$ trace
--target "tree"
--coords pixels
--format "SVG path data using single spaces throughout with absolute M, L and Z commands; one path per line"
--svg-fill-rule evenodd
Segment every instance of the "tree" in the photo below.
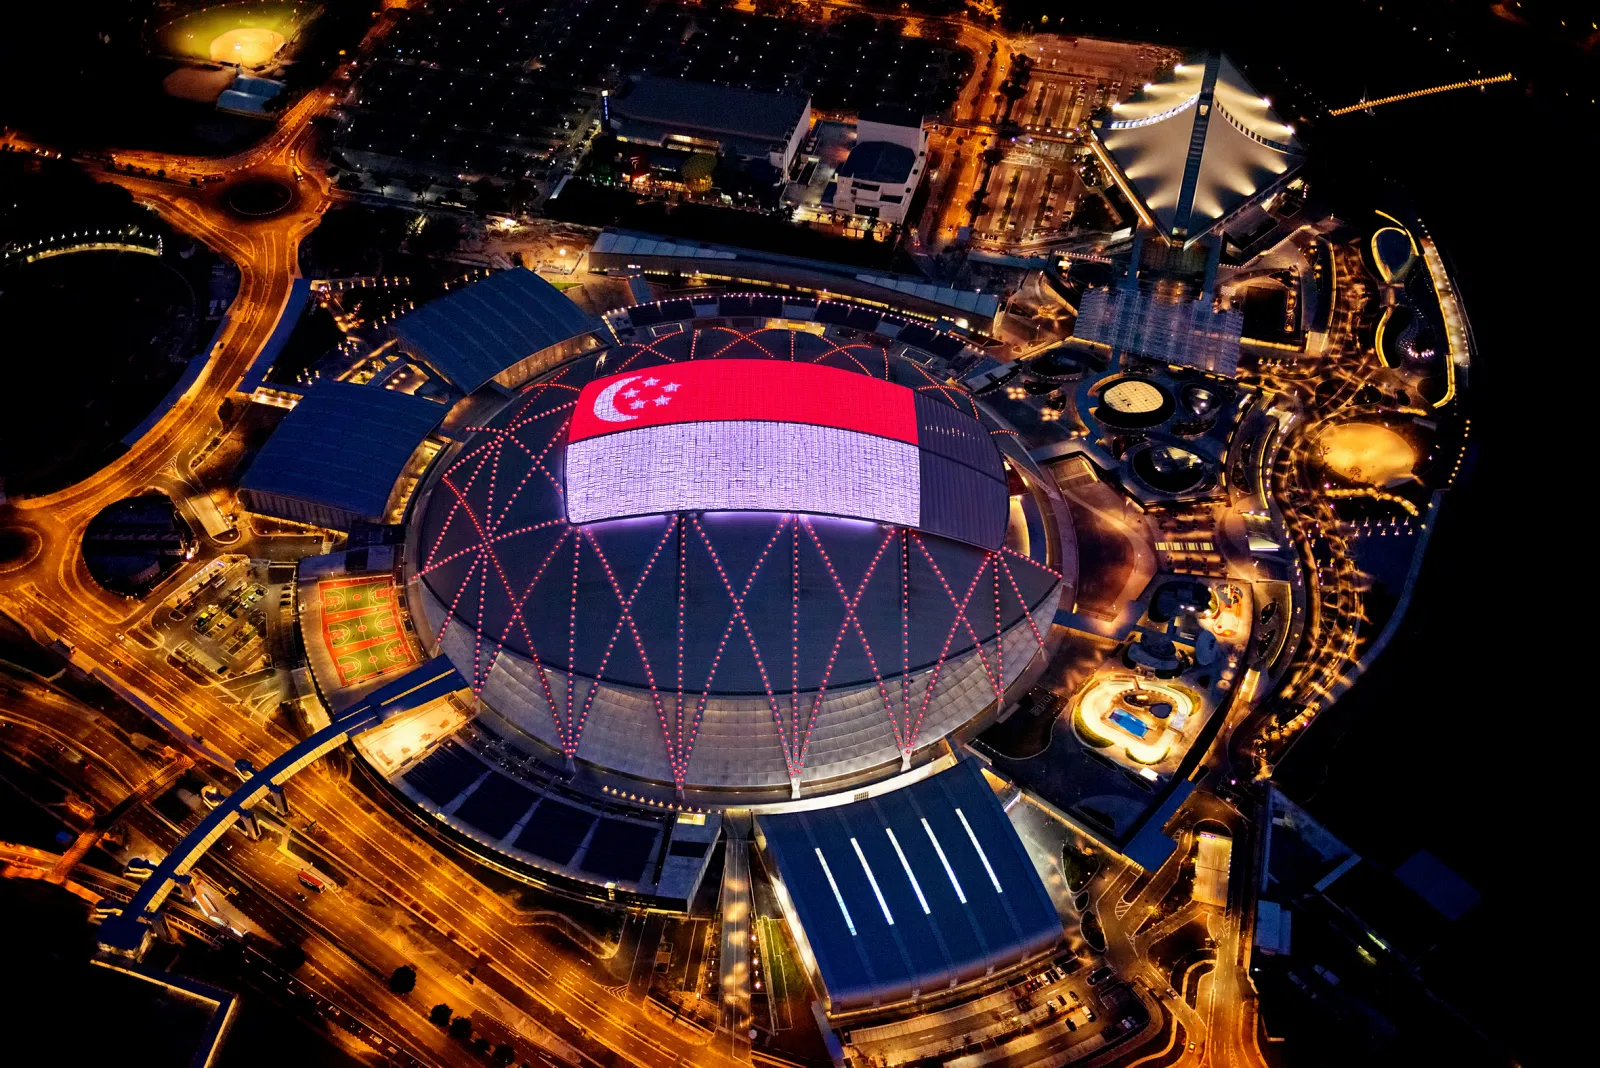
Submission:
M 450 1021 L 452 1014 L 452 1010 L 450 1006 L 443 1003 L 435 1005 L 431 1010 L 429 1016 L 430 1021 L 438 1026 L 446 1026 Z
M 493 1055 L 493 1062 L 503 1068 L 509 1068 L 515 1058 L 515 1048 L 508 1044 L 501 1044 L 495 1048 Z
M 481 1058 L 488 1055 L 490 1048 L 490 1042 L 488 1038 L 481 1035 L 472 1040 L 472 1047 L 475 1054 Z
M 464 1042 L 471 1036 L 473 1029 L 471 1019 L 466 1016 L 458 1016 L 450 1021 L 448 1030 L 451 1037 Z
M 415 988 L 417 977 L 415 969 L 408 965 L 402 965 L 394 970 L 389 980 L 389 987 L 392 992 L 401 995 L 407 994 Z

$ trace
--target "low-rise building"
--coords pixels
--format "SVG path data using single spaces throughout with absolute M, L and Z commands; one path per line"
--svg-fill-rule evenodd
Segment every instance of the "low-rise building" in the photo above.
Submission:
M 606 123 L 619 140 L 626 143 L 689 150 L 703 150 L 748 161 L 763 161 L 782 174 L 788 173 L 811 122 L 810 96 L 793 93 L 774 93 L 651 75 L 635 75 L 607 100 Z
M 869 217 L 896 224 L 905 221 L 910 203 L 926 169 L 928 132 L 921 116 L 906 109 L 877 108 L 863 112 L 857 126 L 856 142 L 837 174 L 832 206 L 837 212 Z

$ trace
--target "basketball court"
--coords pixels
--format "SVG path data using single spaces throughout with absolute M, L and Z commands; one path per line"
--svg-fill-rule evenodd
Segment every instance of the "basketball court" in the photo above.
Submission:
M 317 584 L 322 606 L 323 639 L 336 664 L 341 684 L 347 686 L 360 684 L 415 664 L 417 660 L 403 633 L 396 608 L 393 580 L 387 576 L 365 576 L 326 580 Z

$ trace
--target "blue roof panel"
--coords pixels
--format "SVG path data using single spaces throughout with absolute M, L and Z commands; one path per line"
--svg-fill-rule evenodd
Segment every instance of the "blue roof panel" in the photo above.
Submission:
M 474 391 L 511 366 L 534 353 L 587 332 L 598 330 L 602 325 L 534 272 L 519 268 L 498 272 L 435 300 L 398 320 L 392 329 L 401 342 L 463 392 Z
M 816 811 L 759 817 L 766 849 L 817 961 L 832 1012 L 890 1003 L 980 977 L 1051 949 L 1061 939 L 1061 921 L 1026 851 L 975 761 L 968 760 L 941 774 L 881 797 Z M 820 849 L 838 896 L 816 856 Z
M 447 408 L 433 401 L 381 388 L 325 380 L 309 392 L 286 416 L 254 460 L 241 482 L 241 489 L 317 502 L 377 521 L 382 519 L 391 491 L 416 448 L 443 419 Z

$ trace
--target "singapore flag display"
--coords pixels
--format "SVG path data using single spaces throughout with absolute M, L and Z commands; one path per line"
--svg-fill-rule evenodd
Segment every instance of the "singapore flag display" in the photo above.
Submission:
M 677 511 L 778 511 L 850 517 L 917 527 L 923 508 L 916 394 L 901 385 L 822 365 L 771 360 L 711 359 L 625 372 L 591 381 L 580 393 L 572 416 L 565 460 L 567 518 L 576 523 Z

